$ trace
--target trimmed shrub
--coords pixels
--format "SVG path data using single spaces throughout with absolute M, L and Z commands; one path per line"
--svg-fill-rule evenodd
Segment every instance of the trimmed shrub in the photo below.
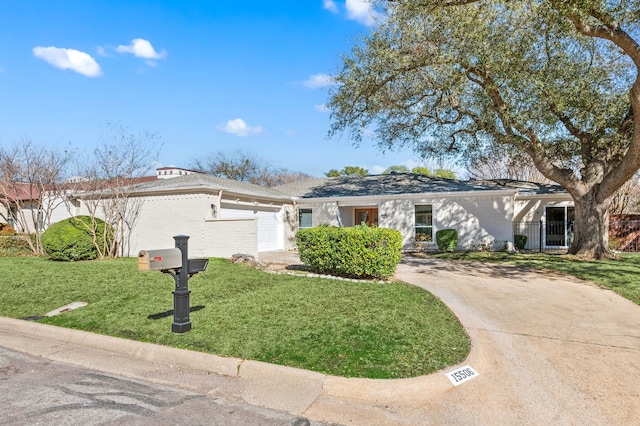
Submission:
M 91 217 L 87 216 L 79 216 L 66 219 L 56 223 L 43 232 L 41 239 L 43 247 L 51 260 L 64 261 L 91 260 L 98 258 L 98 251 L 94 243 L 91 231 Z M 103 246 L 105 226 L 107 226 L 109 234 L 113 232 L 110 225 L 105 224 L 105 222 L 96 218 L 97 235 L 99 239 L 98 244 Z
M 519 250 L 523 250 L 527 244 L 528 238 L 526 235 L 520 235 L 516 234 L 515 236 L 514 234 L 514 243 L 515 247 Z
M 458 242 L 458 235 L 456 229 L 443 229 L 436 232 L 436 242 L 440 250 L 444 252 L 452 252 L 456 251 Z
M 402 237 L 399 231 L 385 228 L 369 227 L 363 224 L 353 227 L 336 227 L 322 226 L 300 230 L 296 235 L 296 240 L 301 261 L 312 268 L 315 272 L 332 275 L 363 278 L 387 279 L 392 275 L 401 259 Z

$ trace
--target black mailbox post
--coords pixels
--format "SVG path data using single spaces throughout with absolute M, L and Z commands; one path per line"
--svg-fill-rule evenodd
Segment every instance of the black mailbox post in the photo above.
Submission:
M 177 333 L 184 333 L 190 331 L 192 327 L 189 316 L 190 312 L 190 295 L 191 291 L 188 288 L 188 281 L 190 277 L 199 272 L 206 270 L 208 263 L 208 259 L 188 259 L 188 242 L 189 236 L 181 235 L 173 237 L 175 241 L 175 248 L 179 250 L 181 254 L 181 262 L 171 258 L 172 262 L 166 262 L 170 266 L 166 269 L 159 269 L 161 272 L 172 275 L 175 281 L 174 300 L 174 320 L 172 324 L 172 332 Z M 159 270 L 156 268 L 162 268 L 163 262 L 163 256 L 172 255 L 174 249 L 167 250 L 141 251 L 139 255 L 139 270 Z M 178 267 L 173 265 L 181 265 Z
M 175 278 L 175 290 L 173 291 L 174 299 L 174 320 L 172 324 L 172 332 L 177 333 L 183 333 L 191 330 L 192 325 L 189 318 L 190 310 L 190 295 L 191 291 L 188 288 L 189 269 L 188 250 L 188 236 L 181 235 L 173 237 L 175 241 L 175 247 L 181 250 L 182 254 L 182 267 L 178 269 L 172 274 L 169 270 L 162 272 L 169 273 Z

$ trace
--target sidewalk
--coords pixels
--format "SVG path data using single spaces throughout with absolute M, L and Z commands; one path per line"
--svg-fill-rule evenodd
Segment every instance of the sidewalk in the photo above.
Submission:
M 459 317 L 472 340 L 472 350 L 466 362 L 480 374 L 476 378 L 455 388 L 442 372 L 417 378 L 393 380 L 348 379 L 253 361 L 245 361 L 54 327 L 20 320 L 0 318 L 0 346 L 55 360 L 129 377 L 170 385 L 221 398 L 230 402 L 239 401 L 285 411 L 311 419 L 348 425 L 493 424 L 636 424 L 640 416 L 640 307 L 612 293 L 580 280 L 500 265 L 453 263 L 441 260 L 406 258 L 398 269 L 396 277 L 424 288 L 439 296 Z

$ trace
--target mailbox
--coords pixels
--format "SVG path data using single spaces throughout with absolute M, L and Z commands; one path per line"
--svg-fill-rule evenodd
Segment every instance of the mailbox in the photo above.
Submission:
M 178 248 L 173 248 L 169 249 L 147 250 L 140 251 L 138 259 L 138 269 L 141 271 L 161 271 L 171 269 L 177 269 L 182 267 L 182 251 Z
M 175 281 L 174 300 L 174 320 L 172 324 L 172 331 L 175 333 L 184 333 L 190 331 L 192 325 L 189 318 L 190 308 L 189 296 L 191 292 L 188 288 L 188 280 L 193 275 L 206 270 L 209 260 L 207 259 L 188 259 L 188 241 L 189 237 L 184 235 L 174 236 L 176 247 L 171 249 L 149 250 L 143 250 L 139 252 L 138 263 L 138 269 L 141 271 L 158 271 L 173 276 Z

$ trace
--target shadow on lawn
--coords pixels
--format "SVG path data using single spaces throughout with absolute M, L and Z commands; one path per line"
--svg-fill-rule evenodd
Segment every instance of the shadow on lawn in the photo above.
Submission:
M 552 280 L 557 279 L 567 280 L 566 271 L 559 268 L 554 271 L 544 269 L 532 262 L 520 261 L 519 264 L 507 263 L 504 259 L 501 261 L 491 261 L 460 259 L 450 259 L 431 257 L 427 255 L 418 254 L 416 255 L 403 256 L 402 263 L 416 268 L 425 274 L 431 271 L 454 272 L 468 276 L 491 276 L 497 278 L 504 278 L 515 279 L 523 281 L 534 281 L 542 277 Z M 551 264 L 552 257 L 546 261 Z M 557 260 L 561 261 L 560 256 Z
M 163 312 L 149 315 L 147 318 L 149 319 L 156 320 L 172 316 L 174 314 L 174 310 L 171 310 Z M 203 309 L 206 307 L 203 305 L 200 305 L 196 306 L 190 307 L 190 313 L 198 311 Z

